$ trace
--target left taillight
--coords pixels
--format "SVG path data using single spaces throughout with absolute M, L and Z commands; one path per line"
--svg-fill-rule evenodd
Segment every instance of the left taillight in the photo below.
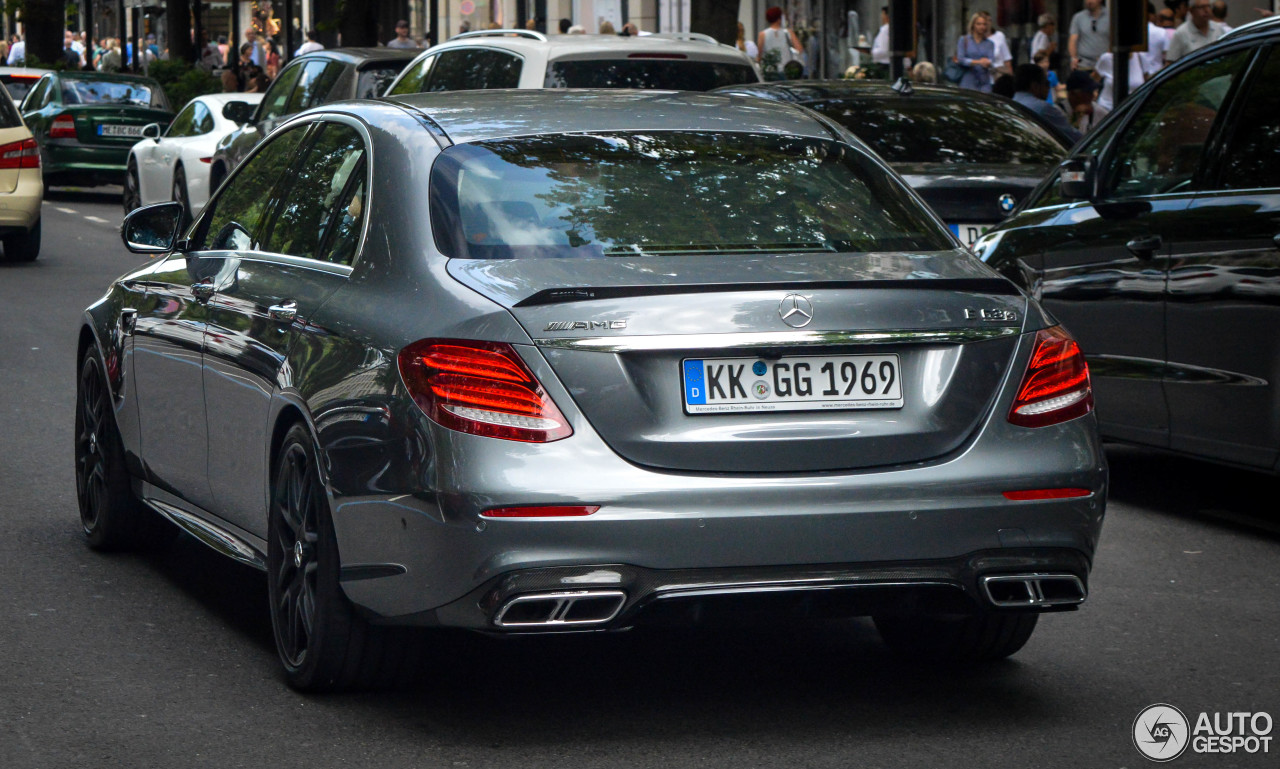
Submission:
M 55 117 L 50 126 L 49 133 L 49 138 L 77 138 L 75 123 L 73 116 L 69 114 L 62 114 Z
M 398 360 L 401 376 L 416 404 L 434 421 L 448 428 L 476 435 L 527 442 L 549 442 L 568 437 L 573 432 L 567 420 L 514 349 L 506 343 L 428 339 L 414 343 L 401 350 Z
M 1088 414 L 1093 409 L 1093 398 L 1087 365 L 1076 341 L 1059 325 L 1036 332 L 1032 355 L 1008 418 L 1011 423 L 1025 427 L 1042 427 L 1060 423 Z
M 30 138 L 20 141 L 0 146 L 0 169 L 15 169 L 40 168 L 40 158 L 38 145 L 34 138 Z

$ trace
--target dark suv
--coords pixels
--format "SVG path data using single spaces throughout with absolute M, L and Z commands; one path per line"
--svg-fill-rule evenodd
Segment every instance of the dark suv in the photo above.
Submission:
M 1093 132 L 1012 218 L 975 244 L 979 256 L 1033 293 L 1080 342 L 1090 365 L 1103 436 L 1272 472 L 1280 458 L 1280 197 L 1280 25 L 1262 25 L 1188 55 L 1147 83 Z
M 256 107 L 246 102 L 231 102 L 224 107 L 223 115 L 244 125 L 220 141 L 213 157 L 210 172 L 210 194 L 216 190 L 223 180 L 273 128 L 294 114 L 310 107 L 345 99 L 378 97 L 385 90 L 407 64 L 420 54 L 420 49 L 370 48 L 337 48 L 308 53 L 293 60 L 280 72 Z

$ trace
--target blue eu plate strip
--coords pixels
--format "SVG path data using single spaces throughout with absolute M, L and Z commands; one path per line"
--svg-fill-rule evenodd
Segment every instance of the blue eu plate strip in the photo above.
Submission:
M 706 405 L 706 393 L 704 381 L 704 360 L 684 360 L 684 382 L 686 403 L 690 405 Z

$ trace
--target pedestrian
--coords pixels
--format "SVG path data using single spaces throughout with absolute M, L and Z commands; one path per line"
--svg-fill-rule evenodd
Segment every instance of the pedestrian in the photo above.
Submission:
M 1013 100 L 1039 116 L 1066 136 L 1073 143 L 1081 139 L 1081 133 L 1070 125 L 1066 115 L 1056 106 L 1049 101 L 1051 90 L 1050 83 L 1043 68 L 1036 64 L 1024 64 L 1018 66 L 1015 72 Z M 1047 62 L 1047 55 L 1043 50 L 1038 53 L 1044 55 Z
M 965 71 L 957 85 L 962 88 L 990 93 L 992 89 L 992 76 L 991 72 L 995 50 L 994 43 L 989 39 L 990 25 L 989 17 L 978 11 L 971 16 L 967 34 L 958 39 L 956 51 L 956 61 Z
M 14 35 L 14 41 L 10 46 L 6 62 L 8 66 L 25 66 L 25 41 L 21 35 Z
M 123 62 L 123 58 L 118 39 L 114 38 L 108 38 L 104 43 L 104 51 L 98 64 L 97 69 L 102 72 L 109 73 L 116 73 L 122 70 Z
M 1049 53 L 1042 49 L 1033 56 L 1033 63 L 1044 71 L 1049 85 L 1049 93 L 1046 99 L 1047 103 L 1054 105 L 1058 104 L 1058 100 L 1063 96 L 1059 92 L 1060 83 L 1056 72 L 1050 67 L 1050 57 Z
M 886 68 L 890 65 L 891 54 L 890 49 L 889 6 L 882 6 L 880 13 L 880 25 L 873 41 L 871 56 L 873 64 L 882 65 Z
M 1012 55 L 1005 33 L 998 29 L 990 13 L 986 11 L 977 12 L 987 18 L 990 31 L 989 35 L 994 48 L 994 55 L 992 59 L 992 68 L 993 76 L 1002 73 L 1012 76 Z M 1010 89 L 1012 88 L 1012 80 L 1010 80 Z M 1009 90 L 1010 98 L 1013 91 Z
M 268 80 L 274 80 L 279 73 L 280 65 L 280 57 L 278 53 L 275 49 L 275 44 L 269 37 L 262 41 L 264 64 L 262 68 L 265 75 Z
M 1056 19 L 1052 14 L 1044 13 L 1037 18 L 1038 30 L 1033 38 L 1031 46 L 1031 54 L 1033 59 L 1038 52 L 1045 51 L 1051 59 L 1056 52 Z
M 316 40 L 317 35 L 316 30 L 312 29 L 306 31 L 306 41 L 295 51 L 295 56 L 299 56 L 308 53 L 325 49 L 323 45 Z
M 801 51 L 801 44 L 794 32 L 785 28 L 783 10 L 779 7 L 775 6 L 767 9 L 765 15 L 768 26 L 757 35 L 757 47 L 766 80 L 780 78 L 787 64 L 796 59 L 796 52 Z
M 1098 57 L 1109 49 L 1110 41 L 1109 18 L 1103 0 L 1085 0 L 1085 8 L 1073 16 L 1069 27 L 1068 49 L 1071 71 L 1091 73 L 1095 67 Z
M 217 47 L 224 67 L 229 61 L 228 57 L 230 50 L 228 41 L 226 35 L 219 35 L 217 39 Z
M 1158 24 L 1159 16 L 1152 2 L 1147 2 L 1148 19 L 1147 50 L 1140 55 L 1144 72 L 1148 79 L 1165 66 L 1164 55 L 1168 45 L 1169 37 L 1164 29 Z M 1173 15 L 1170 11 L 1170 20 Z
M 598 32 L 601 35 L 616 36 L 616 30 L 613 24 L 610 21 L 606 20 L 601 22 Z
M 1095 127 L 1107 114 L 1107 110 L 1097 104 L 1095 100 L 1099 83 L 1087 72 L 1075 71 L 1068 76 L 1067 91 L 1068 102 L 1072 110 L 1071 117 L 1072 125 L 1082 134 L 1086 134 Z
M 759 51 L 756 43 L 745 39 L 745 25 L 741 22 L 737 22 L 737 36 L 735 46 L 749 57 L 753 61 L 759 59 Z
M 1212 19 L 1210 0 L 1192 0 L 1189 7 L 1188 18 L 1175 32 L 1165 53 L 1166 63 L 1172 63 L 1182 57 L 1216 41 L 1224 34 L 1222 25 Z
M 1225 0 L 1213 0 L 1211 7 L 1211 12 L 1213 17 L 1222 27 L 1224 34 L 1232 30 L 1232 26 L 1226 23 L 1228 11 L 1228 7 Z
M 1097 103 L 1108 111 L 1114 109 L 1114 72 L 1113 55 L 1110 51 L 1099 56 L 1094 72 L 1095 78 L 1100 80 L 1102 85 L 1097 98 Z M 1146 78 L 1143 68 L 1141 56 L 1137 53 L 1130 53 L 1128 78 L 1130 94 L 1143 84 Z
M 572 21 L 567 18 L 561 18 L 558 23 L 558 28 L 561 35 L 569 34 L 569 30 L 572 26 Z
M 209 73 L 224 66 L 224 61 L 218 45 L 210 40 L 207 30 L 201 30 L 202 45 L 200 55 L 199 65 L 202 70 Z
M 249 27 L 244 32 L 245 42 L 241 47 L 242 52 L 245 45 L 249 45 L 251 50 L 251 59 L 253 63 L 261 67 L 264 63 L 262 47 L 258 37 L 257 31 L 254 27 Z
M 410 36 L 410 26 L 408 20 L 402 19 L 396 22 L 395 27 L 395 31 L 396 37 L 389 41 L 385 46 L 389 48 L 402 49 L 416 49 L 421 47 Z

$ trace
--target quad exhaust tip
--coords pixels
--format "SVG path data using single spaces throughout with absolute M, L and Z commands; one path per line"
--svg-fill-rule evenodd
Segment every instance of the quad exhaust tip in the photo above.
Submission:
M 523 595 L 508 600 L 494 617 L 494 624 L 500 627 L 515 628 L 548 627 L 546 628 L 598 625 L 607 623 L 617 616 L 625 604 L 626 594 L 621 591 L 583 590 Z
M 1087 595 L 1083 582 L 1073 574 L 1017 574 L 1012 575 L 990 575 L 982 577 L 980 582 L 988 600 L 997 607 L 1014 608 L 1027 608 L 1062 605 L 1082 604 Z

